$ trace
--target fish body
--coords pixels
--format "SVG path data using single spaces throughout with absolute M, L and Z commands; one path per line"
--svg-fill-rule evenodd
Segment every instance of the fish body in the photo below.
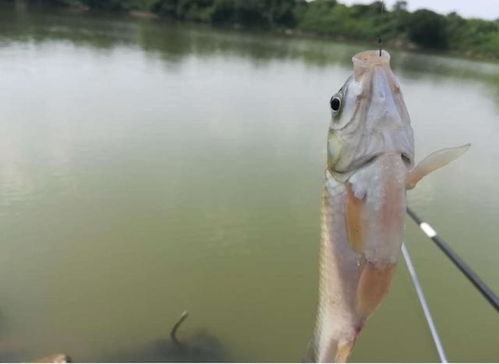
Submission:
M 348 359 L 354 344 L 366 321 L 388 292 L 395 269 L 403 238 L 405 213 L 407 205 L 406 190 L 412 188 L 423 176 L 455 159 L 466 150 L 468 146 L 446 149 L 433 154 L 414 168 L 414 142 L 410 119 L 398 82 L 390 67 L 390 55 L 384 51 L 365 51 L 353 56 L 353 74 L 331 99 L 330 103 L 332 116 L 328 136 L 327 164 L 321 210 L 321 235 L 319 277 L 319 300 L 315 332 L 309 348 L 308 360 L 320 362 L 343 362 Z

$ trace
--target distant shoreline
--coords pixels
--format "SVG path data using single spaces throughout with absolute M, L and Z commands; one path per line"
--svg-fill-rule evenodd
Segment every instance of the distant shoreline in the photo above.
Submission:
M 465 19 L 454 13 L 444 16 L 428 10 L 418 10 L 413 13 L 406 11 L 406 1 L 398 1 L 391 11 L 386 9 L 381 10 L 379 1 L 368 5 L 357 5 L 347 6 L 332 0 L 318 0 L 311 2 L 296 0 L 280 0 L 280 8 L 265 6 L 264 0 L 254 0 L 242 8 L 236 0 L 219 1 L 213 0 L 184 0 L 180 3 L 176 0 L 149 0 L 145 2 L 138 0 L 23 0 L 18 2 L 28 6 L 33 5 L 37 7 L 54 6 L 77 12 L 82 12 L 103 10 L 128 15 L 138 19 L 172 20 L 179 22 L 208 24 L 215 28 L 244 29 L 253 29 L 288 36 L 327 39 L 344 42 L 369 43 L 375 45 L 379 35 L 383 41 L 382 46 L 394 49 L 452 56 L 467 59 L 482 60 L 499 62 L 499 20 L 489 21 L 478 19 Z
M 152 19 L 157 20 L 172 21 L 180 23 L 195 24 L 201 24 L 209 26 L 215 29 L 246 30 L 257 30 L 268 33 L 273 34 L 283 35 L 287 37 L 305 38 L 331 40 L 338 42 L 353 42 L 361 44 L 372 44 L 374 49 L 376 44 L 376 39 L 371 40 L 350 38 L 343 36 L 336 36 L 329 34 L 325 34 L 297 29 L 288 28 L 282 29 L 260 29 L 253 27 L 243 26 L 238 24 L 226 25 L 222 26 L 193 21 L 189 21 L 166 18 L 149 11 L 138 11 L 132 10 L 127 12 L 121 12 L 134 18 L 151 20 Z M 401 51 L 418 52 L 427 54 L 454 57 L 469 60 L 486 61 L 494 63 L 499 63 L 499 56 L 488 56 L 470 51 L 466 52 L 462 52 L 454 50 L 442 50 L 427 48 L 423 48 L 419 47 L 413 43 L 403 43 L 399 41 L 382 42 L 382 48 L 389 48 Z
M 493 63 L 499 63 L 499 57 L 482 55 L 471 52 L 461 52 L 453 50 L 440 50 L 418 47 L 413 44 L 405 44 L 395 41 L 391 41 L 387 42 L 383 42 L 381 48 L 386 50 L 393 49 L 398 51 L 417 52 L 426 54 L 460 58 L 461 59 L 470 60 L 485 61 Z M 330 40 L 343 43 L 350 42 L 362 44 L 371 44 L 371 49 L 377 49 L 377 44 L 376 39 L 372 39 L 371 41 L 362 39 L 362 40 L 340 36 L 326 35 L 320 33 L 295 31 L 290 32 L 286 30 L 274 30 L 269 32 L 276 34 L 279 34 L 291 37 L 297 37 Z M 236 26 L 232 29 L 238 29 Z

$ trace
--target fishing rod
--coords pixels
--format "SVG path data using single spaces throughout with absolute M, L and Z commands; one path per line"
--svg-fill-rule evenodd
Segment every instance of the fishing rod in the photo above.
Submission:
M 465 262 L 459 255 L 453 251 L 447 242 L 446 242 L 439 236 L 434 228 L 426 222 L 421 219 L 410 207 L 407 207 L 407 213 L 420 228 L 440 249 L 454 264 L 468 279 L 497 312 L 499 312 L 499 298 Z

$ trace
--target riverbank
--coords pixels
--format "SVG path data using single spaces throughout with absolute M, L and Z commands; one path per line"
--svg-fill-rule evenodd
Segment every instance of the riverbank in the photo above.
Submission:
M 81 11 L 103 10 L 129 14 L 135 17 L 146 18 L 162 18 L 185 22 L 207 23 L 217 27 L 260 29 L 292 36 L 320 37 L 341 41 L 355 41 L 375 44 L 379 36 L 387 47 L 414 51 L 435 52 L 474 59 L 499 60 L 499 20 L 466 19 L 455 13 L 443 15 L 424 9 L 409 13 L 406 1 L 398 1 L 392 9 L 387 9 L 379 1 L 368 5 L 357 5 L 347 6 L 335 1 L 317 0 L 312 2 L 289 0 L 278 0 L 269 5 L 263 0 L 244 1 L 240 0 L 100 0 L 26 0 L 21 3 L 40 6 L 51 5 L 62 6 Z

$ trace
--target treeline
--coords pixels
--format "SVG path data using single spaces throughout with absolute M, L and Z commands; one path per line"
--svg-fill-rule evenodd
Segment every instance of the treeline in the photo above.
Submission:
M 441 15 L 429 10 L 419 10 L 412 12 L 407 11 L 407 1 L 397 1 L 393 8 L 387 10 L 379 0 L 369 5 L 357 5 L 347 6 L 334 0 L 317 0 L 313 1 L 297 0 L 31 0 L 38 2 L 54 2 L 68 4 L 82 4 L 92 9 L 120 10 L 124 11 L 137 10 L 149 11 L 158 15 L 183 21 L 210 23 L 217 25 L 234 25 L 248 27 L 265 27 L 271 29 L 284 29 L 288 31 L 311 33 L 344 39 L 372 41 L 379 36 L 386 42 L 399 47 L 447 50 L 473 55 L 499 58 L 499 20 L 491 21 L 463 18 L 456 13 Z

